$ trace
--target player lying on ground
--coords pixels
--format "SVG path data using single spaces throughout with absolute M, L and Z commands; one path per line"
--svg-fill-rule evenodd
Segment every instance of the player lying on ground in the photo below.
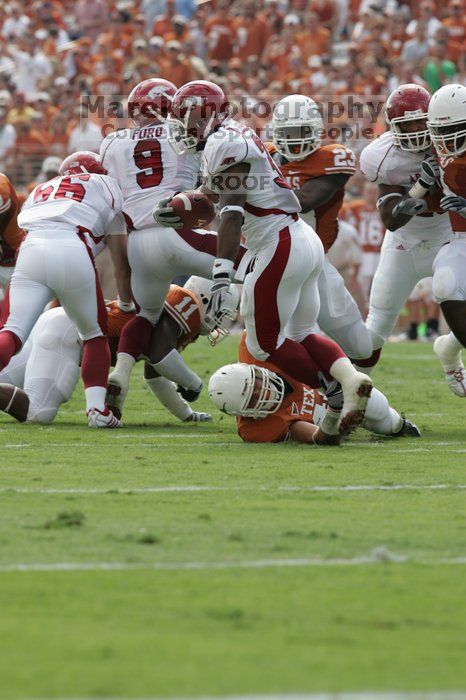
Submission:
M 443 366 L 447 383 L 454 394 L 461 397 L 466 397 L 466 372 L 461 356 L 461 349 L 466 346 L 466 87 L 459 84 L 442 86 L 432 97 L 428 109 L 428 126 L 433 143 L 439 156 L 441 183 L 444 195 L 440 202 L 441 208 L 449 212 L 455 239 L 441 248 L 434 263 L 436 274 L 434 281 L 434 294 L 452 331 L 449 335 L 442 336 L 435 341 L 434 350 Z
M 53 421 L 61 405 L 71 398 L 79 377 L 79 367 L 82 357 L 82 344 L 75 326 L 61 306 L 44 312 L 39 319 L 20 353 L 13 357 L 9 364 L 0 374 L 0 410 L 5 411 L 20 421 L 34 422 L 47 424 Z M 156 359 L 167 348 L 181 350 L 200 335 L 210 334 L 212 344 L 218 336 L 227 333 L 226 323 L 223 328 L 206 327 L 203 316 L 205 287 L 209 292 L 210 282 L 198 278 L 191 278 L 187 283 L 187 289 L 173 285 L 166 299 L 164 311 L 154 332 L 152 347 L 143 353 Z M 152 393 L 173 415 L 183 421 L 194 422 L 210 420 L 211 416 L 206 413 L 194 412 L 177 390 L 177 386 L 168 379 L 155 372 L 150 365 L 145 366 L 145 380 Z M 123 328 L 134 316 L 134 312 L 124 312 L 119 308 L 118 301 L 107 304 L 108 322 L 108 338 L 113 358 Z M 183 364 L 186 372 L 191 372 L 180 356 L 179 362 Z
M 210 379 L 208 392 L 213 402 L 218 409 L 228 414 L 237 416 L 238 435 L 246 442 L 280 442 L 288 440 L 304 443 L 335 445 L 340 443 L 342 437 L 338 427 L 343 401 L 341 386 L 334 380 L 328 383 L 322 375 L 322 384 L 326 396 L 295 380 L 271 363 L 257 361 L 248 353 L 243 336 L 239 350 L 240 362 L 222 367 Z M 397 437 L 406 436 L 419 437 L 420 433 L 417 427 L 390 407 L 387 398 L 377 389 L 373 388 L 361 426 L 378 435 Z

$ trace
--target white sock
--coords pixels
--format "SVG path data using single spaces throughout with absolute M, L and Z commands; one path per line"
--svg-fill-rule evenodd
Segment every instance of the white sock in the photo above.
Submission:
M 94 408 L 95 408 L 101 411 L 105 411 L 105 403 L 106 387 L 93 386 L 95 387 L 89 387 L 85 389 L 86 405 L 86 412 Z
M 153 368 L 161 375 L 187 389 L 196 390 L 202 385 L 202 381 L 199 376 L 194 373 L 185 363 L 183 359 L 177 350 L 173 349 L 159 362 L 152 364 Z
M 461 343 L 457 339 L 451 331 L 449 334 L 445 336 L 441 346 L 442 364 L 446 372 L 447 371 L 453 371 L 461 365 L 461 351 L 463 347 Z
M 164 377 L 157 377 L 155 378 L 144 378 L 145 382 L 150 390 L 160 402 L 165 407 L 176 417 L 183 421 L 187 419 L 193 412 L 190 406 L 183 399 L 177 391 L 174 383 Z
M 127 375 L 128 379 L 129 380 L 135 361 L 134 357 L 127 353 L 122 352 L 118 352 L 117 357 L 117 361 L 115 366 L 114 371 L 122 374 Z
M 352 379 L 357 372 L 350 360 L 346 357 L 343 357 L 336 360 L 331 366 L 329 372 L 339 383 L 343 385 Z

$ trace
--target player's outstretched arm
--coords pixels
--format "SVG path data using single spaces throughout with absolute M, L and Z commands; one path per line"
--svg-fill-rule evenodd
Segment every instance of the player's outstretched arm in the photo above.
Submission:
M 303 214 L 309 212 L 326 203 L 339 191 L 345 187 L 346 183 L 351 176 L 347 174 L 339 173 L 340 174 L 326 175 L 309 180 L 303 184 L 302 188 L 294 191 L 301 205 Z
M 305 421 L 294 421 L 290 427 L 290 436 L 291 440 L 301 443 L 321 445 L 338 445 L 341 441 L 341 434 L 330 434 L 325 432 L 324 426 L 320 427 Z M 339 415 L 338 413 L 335 425 L 337 427 Z

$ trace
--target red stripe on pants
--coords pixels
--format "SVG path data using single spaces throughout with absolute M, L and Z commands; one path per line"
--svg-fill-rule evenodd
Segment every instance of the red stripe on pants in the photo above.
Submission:
M 0 330 L 4 326 L 8 318 L 10 311 L 10 282 L 9 280 L 6 286 L 4 298 L 2 302 L 0 302 Z
M 289 258 L 291 246 L 291 235 L 287 226 L 279 232 L 279 242 L 272 259 L 256 281 L 254 287 L 254 316 L 257 341 L 261 349 L 269 354 L 273 353 L 276 349 L 281 326 L 278 305 L 278 289 Z

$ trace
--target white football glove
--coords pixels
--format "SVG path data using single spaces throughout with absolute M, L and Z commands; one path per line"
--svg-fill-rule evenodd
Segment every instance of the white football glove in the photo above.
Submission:
M 439 175 L 440 171 L 438 162 L 436 156 L 432 155 L 427 158 L 421 163 L 421 170 L 420 177 L 418 181 L 425 189 L 429 189 L 437 183 L 439 179 Z
M 440 205 L 443 210 L 455 212 L 466 218 L 466 198 L 456 195 L 448 195 L 441 198 Z
M 160 226 L 165 227 L 169 227 L 177 229 L 182 228 L 183 224 L 179 216 L 174 213 L 172 207 L 167 206 L 173 196 L 169 196 L 159 201 L 152 211 L 152 215 L 156 223 Z
M 407 198 L 402 200 L 397 204 L 396 204 L 392 211 L 393 217 L 396 217 L 400 214 L 404 214 L 410 216 L 414 216 L 423 213 L 427 210 L 427 202 L 423 199 L 419 199 Z
M 212 415 L 207 413 L 201 412 L 193 412 L 191 415 L 186 418 L 183 422 L 211 422 L 212 420 Z

